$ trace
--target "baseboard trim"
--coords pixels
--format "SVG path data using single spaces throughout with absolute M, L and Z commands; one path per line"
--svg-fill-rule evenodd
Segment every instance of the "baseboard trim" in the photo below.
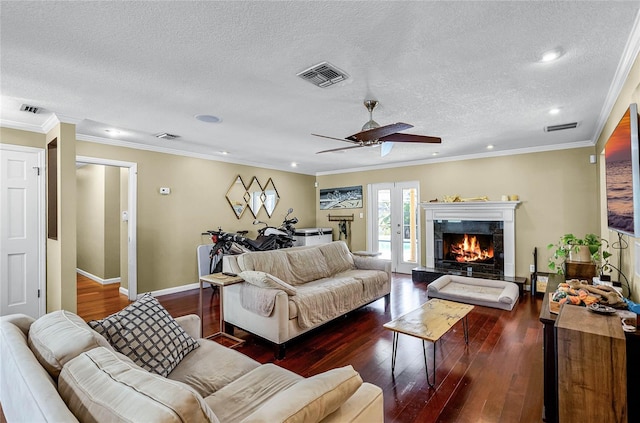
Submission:
M 156 297 L 159 296 L 172 294 L 186 291 L 194 289 L 199 289 L 199 283 L 193 283 L 189 284 L 155 291 L 151 291 L 152 296 Z M 138 293 L 138 297 L 142 296 Z
M 155 297 L 177 293 L 186 291 L 194 289 L 199 289 L 199 283 L 192 283 L 190 284 L 184 285 L 176 287 L 168 288 L 161 290 L 151 291 L 152 296 Z M 119 291 L 122 295 L 128 296 L 128 289 L 120 286 Z M 140 298 L 145 293 L 137 294 L 137 298 Z
M 122 282 L 120 277 L 115 278 L 103 279 L 99 277 L 88 272 L 82 270 L 78 268 L 76 268 L 76 272 L 90 279 L 103 285 L 113 284 Z

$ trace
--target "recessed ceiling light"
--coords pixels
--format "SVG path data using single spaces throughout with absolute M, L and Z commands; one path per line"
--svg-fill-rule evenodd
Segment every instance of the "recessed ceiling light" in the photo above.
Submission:
M 291 165 L 291 167 L 296 167 L 299 165 L 295 162 L 292 162 Z
M 549 110 L 549 114 L 554 115 L 558 114 L 560 112 L 560 108 L 553 108 Z
M 557 59 L 563 55 L 563 51 L 559 48 L 555 48 L 557 49 L 550 50 L 544 53 L 541 57 L 541 62 L 549 62 L 553 61 Z
M 490 150 L 494 148 L 494 145 L 490 145 L 492 144 L 488 145 L 487 146 L 486 148 Z
M 115 129 L 106 129 L 105 132 L 106 132 L 113 135 L 120 134 L 120 131 L 119 131 Z
M 197 114 L 199 115 L 195 115 L 195 118 L 200 121 L 208 123 L 218 123 L 222 120 L 219 117 L 211 115 L 203 114 Z
M 228 155 L 230 153 L 227 151 L 220 151 L 220 154 L 224 155 Z
M 438 154 L 438 152 L 434 152 L 433 151 L 432 156 L 437 156 Z

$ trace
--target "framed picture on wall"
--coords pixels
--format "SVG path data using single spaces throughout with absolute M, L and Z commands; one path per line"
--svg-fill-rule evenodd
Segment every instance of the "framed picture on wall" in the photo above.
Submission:
M 362 195 L 362 186 L 353 186 L 349 187 L 345 187 L 324 189 L 320 189 L 320 210 L 335 209 L 344 209 L 363 208 Z

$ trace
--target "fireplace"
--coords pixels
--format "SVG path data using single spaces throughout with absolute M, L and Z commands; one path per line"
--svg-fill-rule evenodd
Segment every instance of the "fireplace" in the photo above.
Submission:
M 454 273 L 471 275 L 475 273 L 515 277 L 515 208 L 521 203 L 517 201 L 506 201 L 504 202 L 470 202 L 448 203 L 421 203 L 421 207 L 425 209 L 426 237 L 425 241 L 426 253 L 426 267 L 449 273 Z
M 504 276 L 503 229 L 503 222 L 497 221 L 461 221 L 439 220 L 434 222 L 434 268 L 448 271 L 453 270 L 475 273 L 476 272 Z

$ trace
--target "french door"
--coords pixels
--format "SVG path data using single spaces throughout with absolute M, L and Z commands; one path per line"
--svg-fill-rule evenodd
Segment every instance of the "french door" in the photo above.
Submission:
M 380 258 L 389 259 L 392 263 L 392 271 L 410 274 L 412 269 L 418 266 L 420 254 L 419 247 L 419 182 L 415 181 L 408 182 L 384 183 L 369 185 L 368 218 L 368 250 L 381 253 Z

